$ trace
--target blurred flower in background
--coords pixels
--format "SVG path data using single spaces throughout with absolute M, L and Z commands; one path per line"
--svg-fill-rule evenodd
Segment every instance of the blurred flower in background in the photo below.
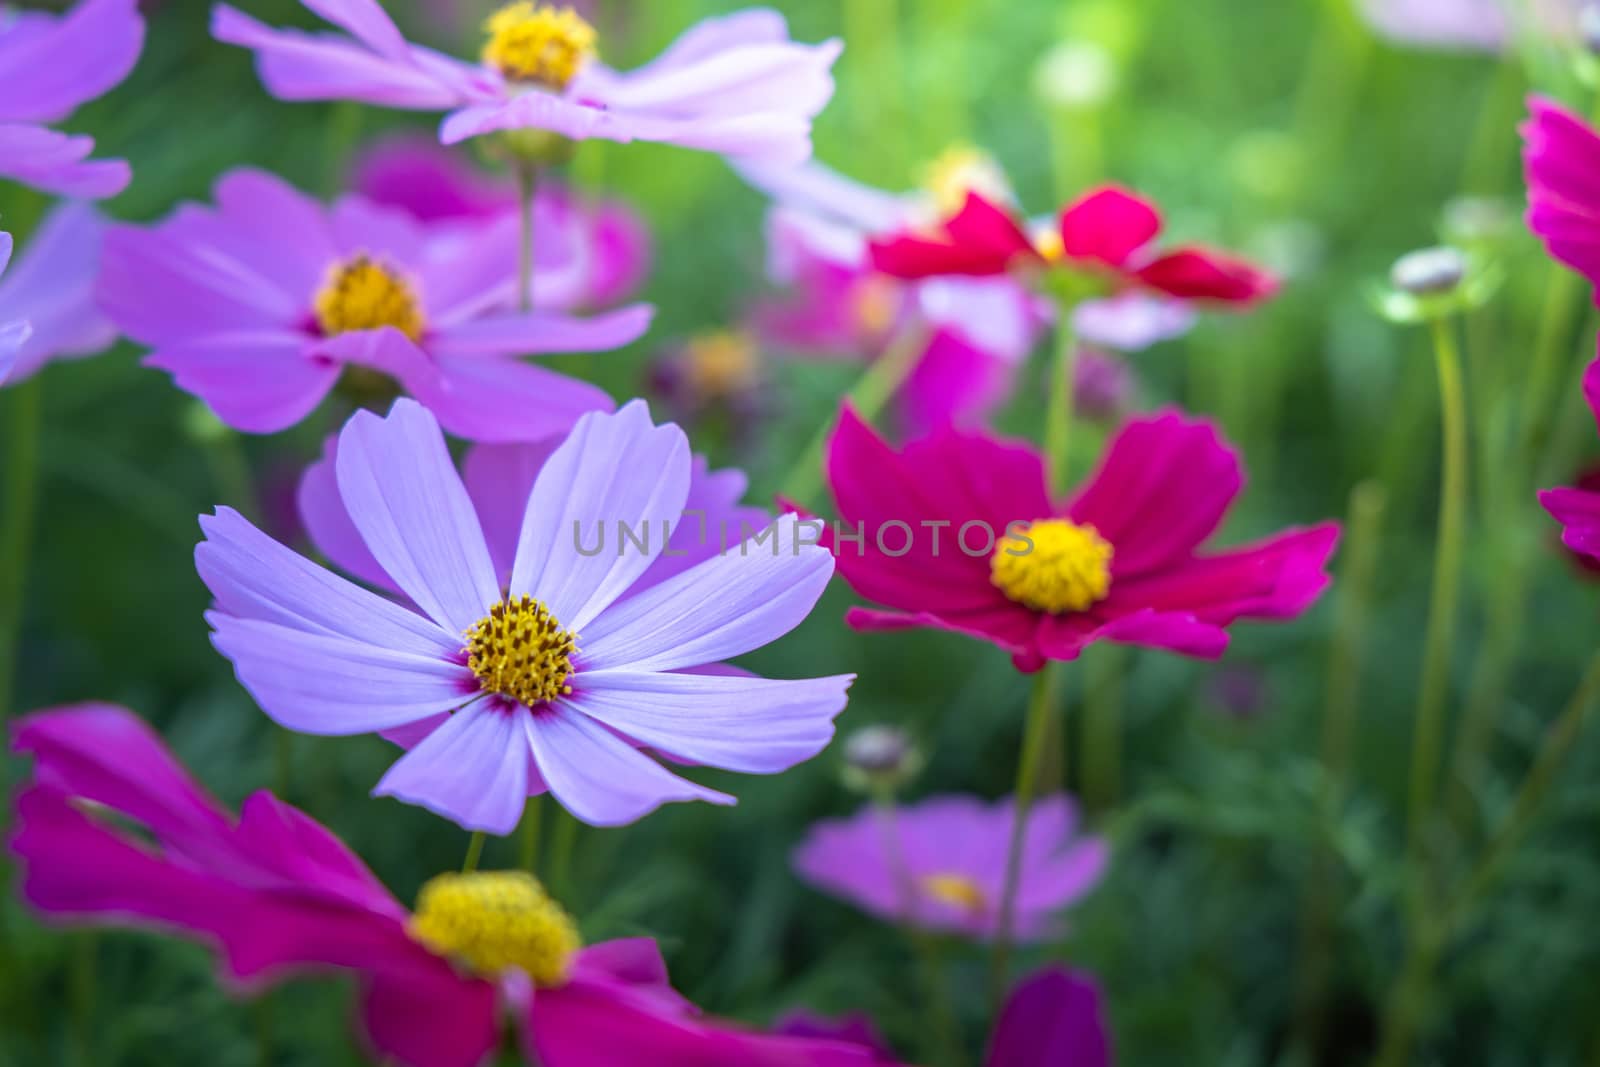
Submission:
M 66 120 L 79 106 L 102 95 L 121 83 L 135 66 L 143 46 L 145 28 L 137 0 L 83 0 L 66 15 L 21 11 L 9 5 L 0 9 L 0 176 L 58 195 L 96 199 L 121 193 L 132 178 L 127 162 L 88 160 L 95 146 L 92 137 L 65 135 L 43 124 Z
M 1125 416 L 1132 406 L 1136 385 L 1134 373 L 1128 361 L 1113 353 L 1094 347 L 1080 346 L 1074 365 L 1075 382 L 1073 396 L 1077 414 L 1084 418 L 1098 422 L 1116 422 Z
M 201 397 L 230 427 L 261 434 L 285 429 L 308 415 L 349 371 L 359 374 L 353 385 L 383 393 L 395 385 L 426 403 L 448 431 L 478 441 L 532 440 L 565 430 L 584 412 L 612 408 L 612 398 L 591 384 L 521 361 L 519 355 L 610 350 L 631 343 L 647 329 L 652 309 L 637 306 L 584 319 L 557 312 L 516 310 L 519 234 L 515 217 L 482 226 L 466 241 L 454 221 L 426 224 L 352 196 L 325 207 L 265 171 L 237 170 L 218 181 L 215 208 L 189 204 L 153 227 L 114 226 L 108 234 L 98 289 L 99 305 L 128 337 L 153 349 L 148 364 L 173 374 L 179 386 Z
M 1530 30 L 1549 36 L 1567 36 L 1573 32 L 1581 0 L 1534 0 L 1509 4 L 1499 0 L 1359 0 L 1358 9 L 1374 30 L 1398 44 L 1450 49 L 1497 51 L 1513 43 L 1518 26 L 1507 10 L 1511 6 L 1526 13 Z
M 773 403 L 769 379 L 759 339 L 745 328 L 712 328 L 664 348 L 650 363 L 648 384 L 651 395 L 658 397 L 675 420 L 697 429 L 725 428 L 730 441 L 749 445 L 759 424 L 770 413 Z
M 51 360 L 81 358 L 99 353 L 115 342 L 117 331 L 97 307 L 94 294 L 105 225 L 98 213 L 87 205 L 68 202 L 56 206 L 44 218 L 12 268 L 0 281 L 0 321 L 27 319 L 32 333 L 16 350 L 9 381 L 18 382 L 30 376 Z
M 796 873 L 813 886 L 846 899 L 879 918 L 987 941 L 997 935 L 1008 844 L 1016 816 L 1011 800 L 991 803 L 969 796 L 939 796 L 907 806 L 868 805 L 851 818 L 814 823 L 792 857 Z M 1099 881 L 1109 860 L 1109 848 L 1101 838 L 1079 834 L 1077 806 L 1065 795 L 1041 799 L 1028 811 L 1013 932 L 1020 941 L 1037 941 L 1060 935 L 1063 911 L 1088 894 Z

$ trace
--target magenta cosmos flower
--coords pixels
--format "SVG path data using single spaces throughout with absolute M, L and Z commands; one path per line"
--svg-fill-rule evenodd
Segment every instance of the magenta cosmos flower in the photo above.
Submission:
M 1594 286 L 1600 287 L 1600 179 L 1600 138 L 1584 119 L 1550 100 L 1534 96 L 1529 102 L 1531 118 L 1520 128 L 1524 139 L 1524 169 L 1529 192 L 1528 225 L 1553 257 L 1584 276 Z
M 682 35 L 655 61 L 626 74 L 599 63 L 596 30 L 571 8 L 527 2 L 508 3 L 486 22 L 488 38 L 479 63 L 463 62 L 408 43 L 375 0 L 305 0 L 306 6 L 351 35 L 316 35 L 270 28 L 226 5 L 216 7 L 212 29 L 217 39 L 256 51 L 261 79 L 273 95 L 286 100 L 352 99 L 387 107 L 450 112 L 440 130 L 446 144 L 501 131 L 542 130 L 573 140 L 656 141 L 777 164 L 796 163 L 810 157 L 812 120 L 833 93 L 831 68 L 842 47 L 837 40 L 809 46 L 790 41 L 785 20 L 773 10 L 756 9 L 704 21 Z
M 413 1067 L 481 1067 L 500 1046 L 502 1023 L 510 1022 L 529 1061 L 553 1067 L 606 1067 L 667 1063 L 730 1067 L 841 1067 L 872 1062 L 865 1052 L 837 1043 L 748 1034 L 696 1018 L 696 1009 L 672 990 L 658 948 L 649 938 L 619 940 L 583 947 L 576 924 L 531 876 L 518 871 L 439 875 L 422 887 L 415 912 L 408 912 L 342 842 L 310 817 L 262 790 L 247 798 L 237 819 L 217 804 L 131 711 L 102 704 L 38 712 L 16 725 L 14 748 L 35 758 L 34 773 L 18 797 L 11 848 L 22 861 L 21 895 L 50 921 L 155 927 L 200 940 L 219 952 L 224 980 L 241 989 L 259 989 L 298 974 L 350 971 L 360 978 L 360 1028 L 380 1059 Z
M 63 134 L 43 124 L 66 120 L 79 106 L 110 91 L 128 75 L 136 63 L 143 45 L 144 27 L 137 0 L 82 0 L 71 12 L 61 15 L 0 9 L 0 176 L 55 194 L 80 198 L 104 198 L 121 192 L 131 180 L 131 170 L 124 160 L 88 160 L 94 146 L 93 138 Z
M 941 796 L 889 811 L 870 805 L 850 818 L 816 823 L 792 856 L 799 877 L 818 888 L 842 897 L 880 918 L 986 940 L 997 935 L 1008 845 L 1016 815 L 1010 799 L 992 803 L 970 796 Z M 1110 851 L 1102 838 L 1078 835 L 1077 807 L 1067 796 L 1044 797 L 1028 814 L 1013 930 L 1019 941 L 1035 941 L 1058 935 L 1062 912 L 1093 889 L 1105 871 Z
M 484 442 L 530 440 L 566 430 L 581 413 L 612 408 L 612 400 L 597 387 L 519 360 L 518 355 L 609 350 L 632 342 L 647 329 L 652 310 L 641 305 L 583 320 L 558 313 L 517 311 L 518 233 L 515 218 L 465 235 L 455 223 L 433 227 L 351 196 L 326 209 L 269 173 L 243 169 L 225 176 L 215 188 L 216 208 L 187 204 L 153 227 L 113 226 L 107 236 L 98 289 L 99 303 L 124 334 L 153 349 L 148 364 L 172 373 L 178 385 L 202 398 L 223 421 L 241 431 L 267 433 L 289 428 L 313 410 L 348 371 L 359 381 L 390 379 L 430 408 L 447 431 Z
M 13 351 L 14 362 L 9 379 L 14 382 L 29 377 L 50 361 L 85 357 L 103 351 L 116 339 L 116 330 L 95 305 L 94 290 L 105 225 L 99 214 L 85 204 L 65 202 L 49 211 L 10 272 L 0 282 L 0 321 L 27 319 L 32 332 Z M 0 329 L 0 346 L 6 332 Z
M 550 310 L 590 310 L 614 305 L 634 295 L 647 274 L 651 256 L 649 233 L 639 216 L 621 200 L 594 200 L 547 177 L 540 182 L 535 199 L 536 266 L 535 307 Z M 519 209 L 514 183 L 484 176 L 455 153 L 430 140 L 406 137 L 383 142 L 362 155 L 355 168 L 354 191 L 375 203 L 403 210 L 422 222 L 488 222 L 516 215 Z
M 950 429 L 896 452 L 847 408 L 829 446 L 828 475 L 842 520 L 835 537 L 839 571 L 858 593 L 893 610 L 852 609 L 846 619 L 862 631 L 928 626 L 986 639 L 1011 653 L 1019 670 L 1036 671 L 1048 660 L 1074 660 L 1088 644 L 1103 640 L 1161 648 L 1197 657 L 1217 658 L 1228 646 L 1227 626 L 1242 618 L 1285 619 L 1299 615 L 1315 601 L 1330 580 L 1324 568 L 1339 539 L 1336 523 L 1300 529 L 1229 551 L 1202 554 L 1201 547 L 1221 522 L 1244 482 L 1239 459 L 1210 423 L 1170 413 L 1129 421 L 1110 443 L 1097 473 L 1064 503 L 1051 500 L 1041 455 L 1030 446 Z
M 1050 270 L 1066 270 L 1112 292 L 1143 290 L 1181 299 L 1247 306 L 1274 294 L 1279 283 L 1265 271 L 1227 255 L 1194 244 L 1160 252 L 1151 247 L 1163 228 L 1156 206 L 1126 190 L 1109 186 L 1092 191 L 1063 209 L 1056 223 L 1035 232 L 1011 211 L 976 192 L 969 192 L 962 208 L 931 235 L 915 228 L 871 243 L 872 260 L 877 269 L 892 276 L 911 279 L 947 276 L 985 277 L 1018 274 L 1026 278 Z
M 1052 964 L 1023 979 L 1010 993 L 992 1033 L 983 1067 L 1109 1067 L 1113 1063 L 1112 1044 L 1100 990 L 1092 978 Z M 899 1060 L 868 1017 L 857 1014 L 833 1022 L 808 1015 L 794 1015 L 780 1027 L 780 1032 L 795 1036 L 849 1042 L 873 1055 L 875 1063 L 889 1067 Z
M 851 676 L 782 682 L 708 668 L 781 637 L 807 616 L 833 572 L 830 553 L 805 541 L 792 516 L 780 519 L 752 549 L 732 549 L 629 597 L 685 514 L 693 469 L 686 439 L 677 426 L 654 426 L 640 401 L 613 415 L 586 415 L 541 467 L 526 498 L 506 495 L 501 506 L 522 512 L 508 583 L 503 584 L 479 517 L 453 465 L 435 419 L 416 403 L 401 399 L 387 418 L 360 411 L 338 441 L 336 476 L 345 511 L 375 563 L 417 608 L 405 608 L 327 572 L 266 537 L 230 509 L 201 520 L 207 538 L 195 551 L 199 572 L 214 595 L 213 639 L 262 708 L 286 728 L 326 736 L 403 730 L 416 743 L 386 774 L 374 792 L 424 806 L 471 829 L 505 834 L 515 827 L 529 795 L 548 791 L 577 817 L 598 826 L 627 823 L 672 800 L 732 803 L 734 798 L 681 779 L 639 750 L 645 747 L 673 760 L 751 773 L 777 773 L 818 753 L 830 740 Z
M 1578 487 L 1545 490 L 1538 496 L 1544 507 L 1563 527 L 1562 542 L 1575 553 L 1593 560 L 1600 560 L 1600 492 Z M 1583 381 L 1585 399 L 1600 422 L 1600 359 L 1596 359 L 1586 370 Z

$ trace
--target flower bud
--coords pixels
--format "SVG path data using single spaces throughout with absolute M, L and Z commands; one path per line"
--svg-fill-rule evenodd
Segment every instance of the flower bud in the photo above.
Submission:
M 1468 265 L 1466 257 L 1454 248 L 1441 246 L 1412 252 L 1398 259 L 1391 270 L 1390 281 L 1396 289 L 1414 296 L 1436 296 L 1451 292 L 1457 288 L 1466 276 Z
M 844 743 L 844 780 L 847 787 L 861 792 L 874 793 L 894 790 L 915 776 L 921 769 L 923 758 L 908 734 L 898 727 L 879 724 L 860 729 L 849 736 Z

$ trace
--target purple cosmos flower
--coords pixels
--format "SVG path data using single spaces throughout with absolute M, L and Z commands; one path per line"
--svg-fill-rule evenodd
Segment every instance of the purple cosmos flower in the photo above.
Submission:
M 56 206 L 47 214 L 14 267 L 0 283 L 0 321 L 27 318 L 32 334 L 13 351 L 12 382 L 26 378 L 54 359 L 78 358 L 102 352 L 116 339 L 116 330 L 98 309 L 93 296 L 105 224 L 96 211 L 86 205 L 67 202 Z
M 1375 31 L 1398 44 L 1425 47 L 1495 52 L 1512 43 L 1516 28 L 1501 0 L 1361 0 L 1357 8 Z M 1531 4 L 1531 23 L 1535 29 L 1551 36 L 1568 36 L 1574 31 L 1579 0 L 1534 0 Z
M 82 198 L 104 198 L 121 192 L 132 178 L 128 164 L 121 160 L 97 161 L 87 159 L 94 147 L 93 138 L 63 134 L 43 124 L 64 120 L 83 103 L 105 94 L 121 82 L 134 67 L 143 46 L 144 28 L 137 0 L 83 0 L 71 12 L 60 16 L 0 8 L 0 175 L 54 194 Z
M 25 320 L 7 321 L 0 319 L 0 384 L 4 384 L 8 379 L 16 363 L 18 354 L 31 333 L 31 327 Z M 0 275 L 4 274 L 13 251 L 13 239 L 9 233 L 0 232 Z
M 548 178 L 540 182 L 535 202 L 536 262 L 535 306 L 549 310 L 586 310 L 614 305 L 634 294 L 648 272 L 651 253 L 649 232 L 637 214 L 620 200 L 592 200 Z M 427 139 L 404 137 L 382 142 L 357 160 L 353 190 L 375 203 L 404 210 L 424 224 L 452 220 L 482 222 L 503 219 L 519 212 L 514 183 L 489 179 L 452 152 Z
M 652 310 L 641 305 L 584 320 L 549 312 L 516 312 L 518 236 L 515 218 L 464 234 L 458 223 L 430 226 L 353 196 L 325 208 L 269 173 L 241 169 L 224 177 L 215 188 L 216 208 L 187 204 L 153 227 L 113 226 L 107 235 L 98 290 L 100 305 L 125 334 L 153 349 L 148 364 L 171 372 L 179 386 L 203 398 L 224 422 L 242 431 L 264 433 L 286 429 L 314 409 L 347 371 L 361 380 L 390 379 L 427 405 L 450 433 L 481 441 L 531 440 L 564 431 L 584 412 L 611 409 L 613 401 L 597 387 L 516 359 L 519 355 L 613 349 L 637 339 L 648 326 Z
M 687 441 L 677 426 L 654 426 L 642 401 L 614 415 L 587 414 L 541 467 L 525 500 L 507 496 L 502 506 L 523 510 L 508 584 L 502 584 L 479 515 L 455 470 L 433 415 L 403 398 L 386 418 L 358 411 L 339 436 L 336 477 L 342 502 L 368 553 L 416 608 L 405 608 L 327 572 L 271 540 L 229 509 L 201 520 L 207 539 L 196 549 L 197 568 L 216 599 L 212 638 L 264 710 L 286 728 L 329 736 L 405 729 L 417 741 L 374 790 L 428 808 L 471 829 L 506 834 L 519 820 L 527 796 L 547 790 L 581 820 L 601 826 L 628 823 L 669 801 L 734 799 L 677 777 L 643 753 L 749 773 L 777 773 L 809 758 L 828 744 L 851 676 L 785 681 L 704 670 L 781 637 L 806 617 L 833 573 L 832 558 L 787 515 L 748 548 L 718 555 L 633 596 L 624 596 L 644 576 L 685 513 L 693 470 Z
M 260 76 L 271 94 L 286 100 L 352 99 L 395 108 L 450 112 L 440 130 L 446 144 L 501 131 L 542 130 L 573 140 L 657 141 L 780 165 L 799 163 L 811 155 L 811 122 L 833 94 L 831 68 L 842 47 L 836 39 L 809 46 L 790 41 L 786 21 L 775 11 L 756 9 L 704 21 L 687 31 L 654 61 L 631 73 L 616 72 L 598 61 L 595 29 L 572 9 L 524 1 L 507 4 L 485 24 L 489 35 L 480 63 L 463 62 L 407 42 L 375 0 L 304 0 L 306 6 L 351 35 L 315 35 L 269 27 L 224 4 L 216 7 L 212 27 L 217 39 L 256 51 Z
M 750 1034 L 697 1017 L 695 1007 L 672 990 L 658 947 L 649 939 L 616 940 L 584 947 L 571 917 L 525 872 L 447 873 L 424 884 L 415 911 L 406 910 L 342 842 L 310 817 L 262 790 L 247 798 L 238 817 L 220 807 L 132 712 L 100 704 L 35 713 L 16 726 L 15 749 L 35 756 L 34 774 L 17 799 L 17 828 L 10 844 L 24 866 L 20 892 L 48 920 L 156 927 L 200 940 L 217 950 L 229 985 L 256 989 L 294 975 L 341 971 L 359 976 L 359 1024 L 377 1059 L 410 1067 L 483 1067 L 501 1044 L 501 1029 L 509 1022 L 528 1061 L 555 1067 L 618 1067 L 635 1064 L 759 1067 L 870 1067 L 870 1055 L 844 1043 Z
M 1110 1067 L 1113 1061 L 1111 1039 L 1100 990 L 1090 977 L 1051 965 L 1027 977 L 1014 988 L 1002 1010 L 992 1034 L 983 1067 Z M 859 1013 L 831 1021 L 799 1012 L 782 1022 L 778 1032 L 798 1037 L 833 1040 L 857 1045 L 872 1055 L 876 1064 L 891 1067 L 899 1060 L 868 1017 Z
M 995 936 L 1014 809 L 1009 799 L 991 804 L 969 796 L 941 796 L 889 812 L 871 805 L 848 819 L 823 821 L 812 827 L 792 858 L 797 873 L 813 886 L 846 898 L 876 916 L 984 940 Z M 1093 889 L 1102 876 L 1110 853 L 1104 840 L 1077 834 L 1077 808 L 1067 796 L 1060 795 L 1039 801 L 1030 811 L 1024 841 L 1014 929 L 1018 941 L 1042 940 L 1059 932 L 1060 913 Z

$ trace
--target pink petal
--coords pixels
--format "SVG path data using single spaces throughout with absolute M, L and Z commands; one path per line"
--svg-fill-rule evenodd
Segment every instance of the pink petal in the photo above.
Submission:
M 1139 250 L 1147 245 L 1161 232 L 1162 220 L 1153 203 L 1117 186 L 1107 186 L 1091 192 L 1063 210 L 1059 222 L 1064 254 L 1069 258 L 1097 262 L 1113 268 L 1120 268 Z

